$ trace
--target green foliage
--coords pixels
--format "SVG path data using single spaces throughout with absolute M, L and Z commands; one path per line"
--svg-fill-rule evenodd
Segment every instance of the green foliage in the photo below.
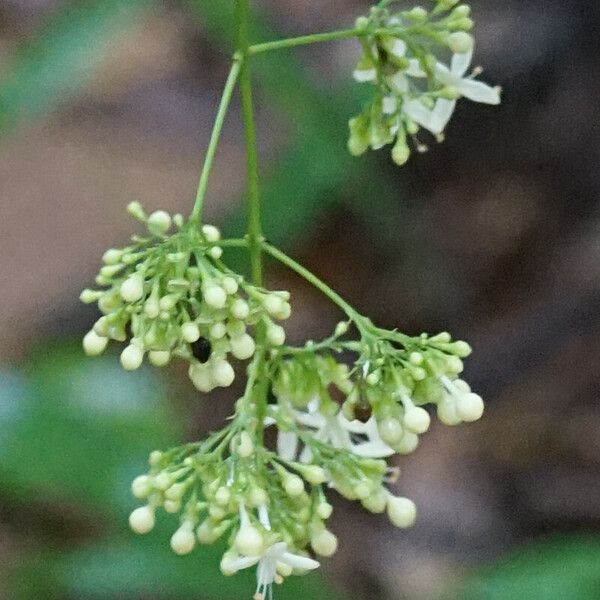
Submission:
M 466 586 L 455 598 L 465 600 L 587 600 L 600 597 L 600 536 L 566 536 L 548 539 L 520 549 L 496 565 L 483 569 L 472 578 Z
M 0 496 L 18 518 L 15 528 L 18 535 L 27 536 L 29 552 L 17 559 L 20 566 L 9 579 L 10 598 L 16 600 L 74 598 L 82 599 L 133 598 L 180 599 L 209 598 L 225 600 L 247 597 L 254 584 L 252 571 L 225 580 L 218 570 L 221 547 L 200 547 L 190 556 L 178 557 L 172 553 L 167 542 L 174 525 L 174 517 L 162 517 L 155 531 L 144 539 L 134 535 L 127 526 L 127 514 L 136 504 L 128 488 L 132 477 L 144 471 L 149 449 L 165 447 L 183 438 L 183 424 L 158 377 L 150 369 L 131 374 L 122 371 L 115 357 L 85 359 L 78 344 L 44 345 L 34 353 L 27 369 L 0 373 Z M 278 599 L 295 598 L 302 593 L 318 600 L 333 600 L 337 597 L 325 586 L 320 576 L 290 579 L 278 592 Z M 52 527 L 58 527 L 63 538 L 59 544 L 51 534 Z M 20 523 L 32 521 L 40 523 L 37 528 L 21 528 Z M 51 525 L 44 511 L 63 524 Z

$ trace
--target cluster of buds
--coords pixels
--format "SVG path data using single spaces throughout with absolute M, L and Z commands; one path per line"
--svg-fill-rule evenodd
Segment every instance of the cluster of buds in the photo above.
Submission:
M 110 339 L 128 343 L 121 353 L 121 365 L 127 370 L 134 370 L 142 366 L 145 355 L 153 366 L 165 366 L 174 356 L 190 361 L 189 376 L 196 387 L 203 392 L 230 385 L 235 377 L 228 355 L 244 361 L 254 354 L 256 344 L 248 328 L 264 323 L 267 341 L 275 347 L 285 342 L 285 331 L 274 321 L 288 318 L 290 314 L 289 296 L 288 292 L 270 292 L 247 283 L 242 276 L 230 271 L 220 260 L 223 250 L 219 244 L 221 237 L 217 227 L 184 222 L 180 215 L 171 216 L 163 210 L 147 215 L 138 202 L 133 202 L 127 208 L 132 215 L 145 223 L 149 235 L 132 237 L 132 244 L 125 248 L 108 250 L 103 257 L 104 264 L 95 281 L 103 290 L 83 290 L 81 300 L 87 303 L 97 302 L 102 315 L 83 339 L 84 350 L 89 356 L 103 353 Z M 174 225 L 176 232 L 169 236 L 169 231 Z
M 442 141 L 442 134 L 454 111 L 458 99 L 465 97 L 476 102 L 497 105 L 500 101 L 500 90 L 473 79 L 482 71 L 476 68 L 471 74 L 467 74 L 472 61 L 474 41 L 470 33 L 473 23 L 469 6 L 450 0 L 439 0 L 430 12 L 420 6 L 407 11 L 391 12 L 389 4 L 372 8 L 369 16 L 358 18 L 357 25 L 365 34 L 361 37 L 363 53 L 354 71 L 354 78 L 359 82 L 367 82 L 375 86 L 375 94 L 363 112 L 350 120 L 349 152 L 359 156 L 369 148 L 378 149 L 393 142 L 392 159 L 399 165 L 405 164 L 410 156 L 409 139 L 413 139 L 418 152 L 428 149 L 416 136 L 422 127 Z M 445 64 L 446 54 L 450 60 L 450 67 Z

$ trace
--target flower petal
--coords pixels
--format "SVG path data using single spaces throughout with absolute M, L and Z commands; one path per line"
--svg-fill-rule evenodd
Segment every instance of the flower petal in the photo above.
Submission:
M 473 101 L 487 104 L 496 105 L 500 103 L 500 92 L 498 88 L 490 86 L 482 82 L 473 80 L 468 78 L 466 79 L 462 79 L 457 87 L 460 93 L 465 97 Z
M 405 75 L 405 71 L 398 71 L 392 75 L 391 75 L 386 78 L 388 83 L 392 89 L 400 93 L 407 93 L 409 90 L 409 83 Z
M 298 448 L 298 436 L 293 432 L 287 432 L 279 431 L 277 438 L 277 452 L 280 457 L 285 460 L 295 460 Z
M 361 83 L 366 82 L 370 82 L 376 80 L 377 74 L 376 69 L 357 69 L 353 71 L 353 76 L 356 81 Z
M 404 57 L 407 49 L 407 45 L 403 40 L 396 38 L 387 38 L 384 43 L 384 46 L 387 51 L 397 57 L 400 58 Z
M 435 135 L 438 135 L 442 133 L 449 121 L 456 107 L 456 100 L 438 99 L 432 112 L 429 131 Z
M 388 457 L 394 454 L 396 452 L 381 441 L 373 441 L 355 445 L 352 446 L 352 452 L 356 455 L 365 458 L 381 458 Z
M 418 59 L 409 59 L 409 64 L 408 68 L 403 73 L 412 77 L 425 77 L 426 75 L 425 71 L 421 67 L 421 65 Z
M 432 111 L 419 101 L 415 100 L 409 100 L 404 103 L 403 108 L 404 113 L 412 120 L 426 129 L 430 130 L 432 115 Z
M 445 85 L 453 85 L 456 78 L 447 66 L 439 62 L 437 62 L 434 68 L 434 72 L 435 78 Z
M 295 411 L 294 414 L 296 421 L 300 424 L 310 428 L 319 429 L 325 426 L 326 422 L 325 418 L 319 413 L 311 414 L 299 411 Z
M 471 64 L 473 55 L 473 49 L 472 49 L 465 53 L 454 54 L 452 58 L 451 65 L 451 71 L 454 76 L 461 78 L 464 76 Z
M 223 566 L 226 571 L 231 573 L 235 573 L 239 571 L 253 566 L 259 562 L 260 556 L 254 557 L 239 556 L 238 558 L 225 559 Z
M 281 562 L 285 563 L 291 567 L 296 569 L 307 570 L 313 570 L 319 567 L 320 563 L 317 561 L 305 556 L 293 554 L 285 551 L 281 557 Z

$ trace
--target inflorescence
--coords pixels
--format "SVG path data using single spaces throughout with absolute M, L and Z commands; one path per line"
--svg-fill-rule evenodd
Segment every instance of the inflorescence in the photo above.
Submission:
M 145 235 L 134 235 L 128 247 L 106 251 L 96 282 L 99 290 L 85 289 L 80 296 L 84 303 L 96 303 L 102 315 L 83 339 L 83 348 L 90 357 L 104 353 L 110 339 L 126 344 L 119 357 L 124 369 L 137 370 L 145 360 L 161 368 L 177 357 L 188 362 L 191 382 L 203 393 L 234 383 L 233 358 L 246 362 L 246 387 L 226 425 L 201 441 L 150 454 L 148 472 L 134 479 L 131 492 L 144 504 L 130 514 L 130 526 L 139 535 L 152 531 L 158 509 L 179 515 L 180 524 L 171 537 L 172 550 L 181 555 L 190 553 L 196 545 L 227 541 L 220 568 L 226 576 L 257 565 L 256 600 L 270 598 L 272 583 L 319 567 L 316 557 L 331 557 L 339 544 L 327 523 L 333 511 L 326 494 L 331 488 L 373 513 L 386 513 L 392 524 L 402 529 L 413 525 L 418 513 L 414 502 L 391 491 L 400 472 L 388 459 L 413 452 L 430 426 L 432 405 L 440 421 L 448 426 L 477 420 L 483 415 L 484 403 L 462 378 L 463 360 L 472 352 L 469 345 L 446 334 L 410 336 L 375 326 L 303 267 L 267 243 L 250 228 L 246 239 L 223 239 L 215 226 L 202 224 L 197 204 L 189 219 L 160 210 L 147 214 L 137 201 L 129 205 L 128 212 L 146 226 Z M 430 13 L 421 7 L 392 13 L 390 0 L 384 0 L 357 24 L 355 32 L 364 50 L 354 74 L 356 80 L 373 84 L 376 93 L 364 112 L 350 121 L 350 151 L 355 154 L 393 142 L 393 161 L 403 165 L 410 153 L 406 140 L 423 128 L 440 137 L 460 96 L 491 104 L 499 103 L 499 91 L 465 76 L 474 50 L 469 7 L 454 0 L 438 0 Z M 286 333 L 280 323 L 291 315 L 289 292 L 266 290 L 231 270 L 221 258 L 225 248 L 234 246 L 269 254 L 313 283 L 347 314 L 328 338 L 296 347 L 286 344 Z M 225 108 L 240 67 L 239 61 L 226 85 Z M 453 53 L 450 68 L 441 63 L 442 51 Z

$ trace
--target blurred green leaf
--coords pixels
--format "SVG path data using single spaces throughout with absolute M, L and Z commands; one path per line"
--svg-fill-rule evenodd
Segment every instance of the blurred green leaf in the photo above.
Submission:
M 167 527 L 164 522 L 147 537 L 128 535 L 126 539 L 71 552 L 59 561 L 56 568 L 70 597 L 86 600 L 106 599 L 111 597 L 128 598 L 155 597 L 197 600 L 203 598 L 218 600 L 237 600 L 251 597 L 256 585 L 255 568 L 245 570 L 232 577 L 224 577 L 219 570 L 220 559 L 225 549 L 224 545 L 198 547 L 192 554 L 184 557 L 176 556 L 170 549 L 168 540 L 176 526 L 173 521 Z M 292 600 L 298 598 L 311 598 L 315 600 L 335 600 L 341 598 L 330 590 L 319 573 L 302 577 L 289 577 L 281 588 L 277 588 L 276 595 L 278 600 Z
M 600 597 L 600 536 L 574 536 L 548 539 L 521 549 L 493 567 L 482 569 L 455 598 L 463 600 L 592 600 Z
M 154 4 L 156 0 L 100 0 L 93 2 L 79 0 L 65 5 L 53 13 L 49 21 L 37 31 L 34 37 L 23 44 L 5 70 L 6 74 L 0 84 L 0 132 L 14 127 L 24 120 L 37 118 L 55 108 L 57 104 L 66 102 L 85 85 L 93 74 L 93 68 L 102 57 L 105 50 L 115 35 L 125 30 L 146 9 Z
M 166 399 L 164 390 L 157 375 L 145 370 L 132 374 L 124 373 L 115 357 L 107 356 L 91 360 L 84 357 L 79 345 L 47 345 L 37 351 L 26 378 L 22 380 L 13 375 L 0 378 L 0 479 L 6 487 L 21 490 L 28 495 L 34 494 L 48 501 L 65 499 L 100 508 L 104 511 L 117 508 L 124 510 L 132 504 L 128 488 L 132 476 L 144 469 L 147 455 L 153 449 L 165 446 L 181 436 L 179 421 Z

